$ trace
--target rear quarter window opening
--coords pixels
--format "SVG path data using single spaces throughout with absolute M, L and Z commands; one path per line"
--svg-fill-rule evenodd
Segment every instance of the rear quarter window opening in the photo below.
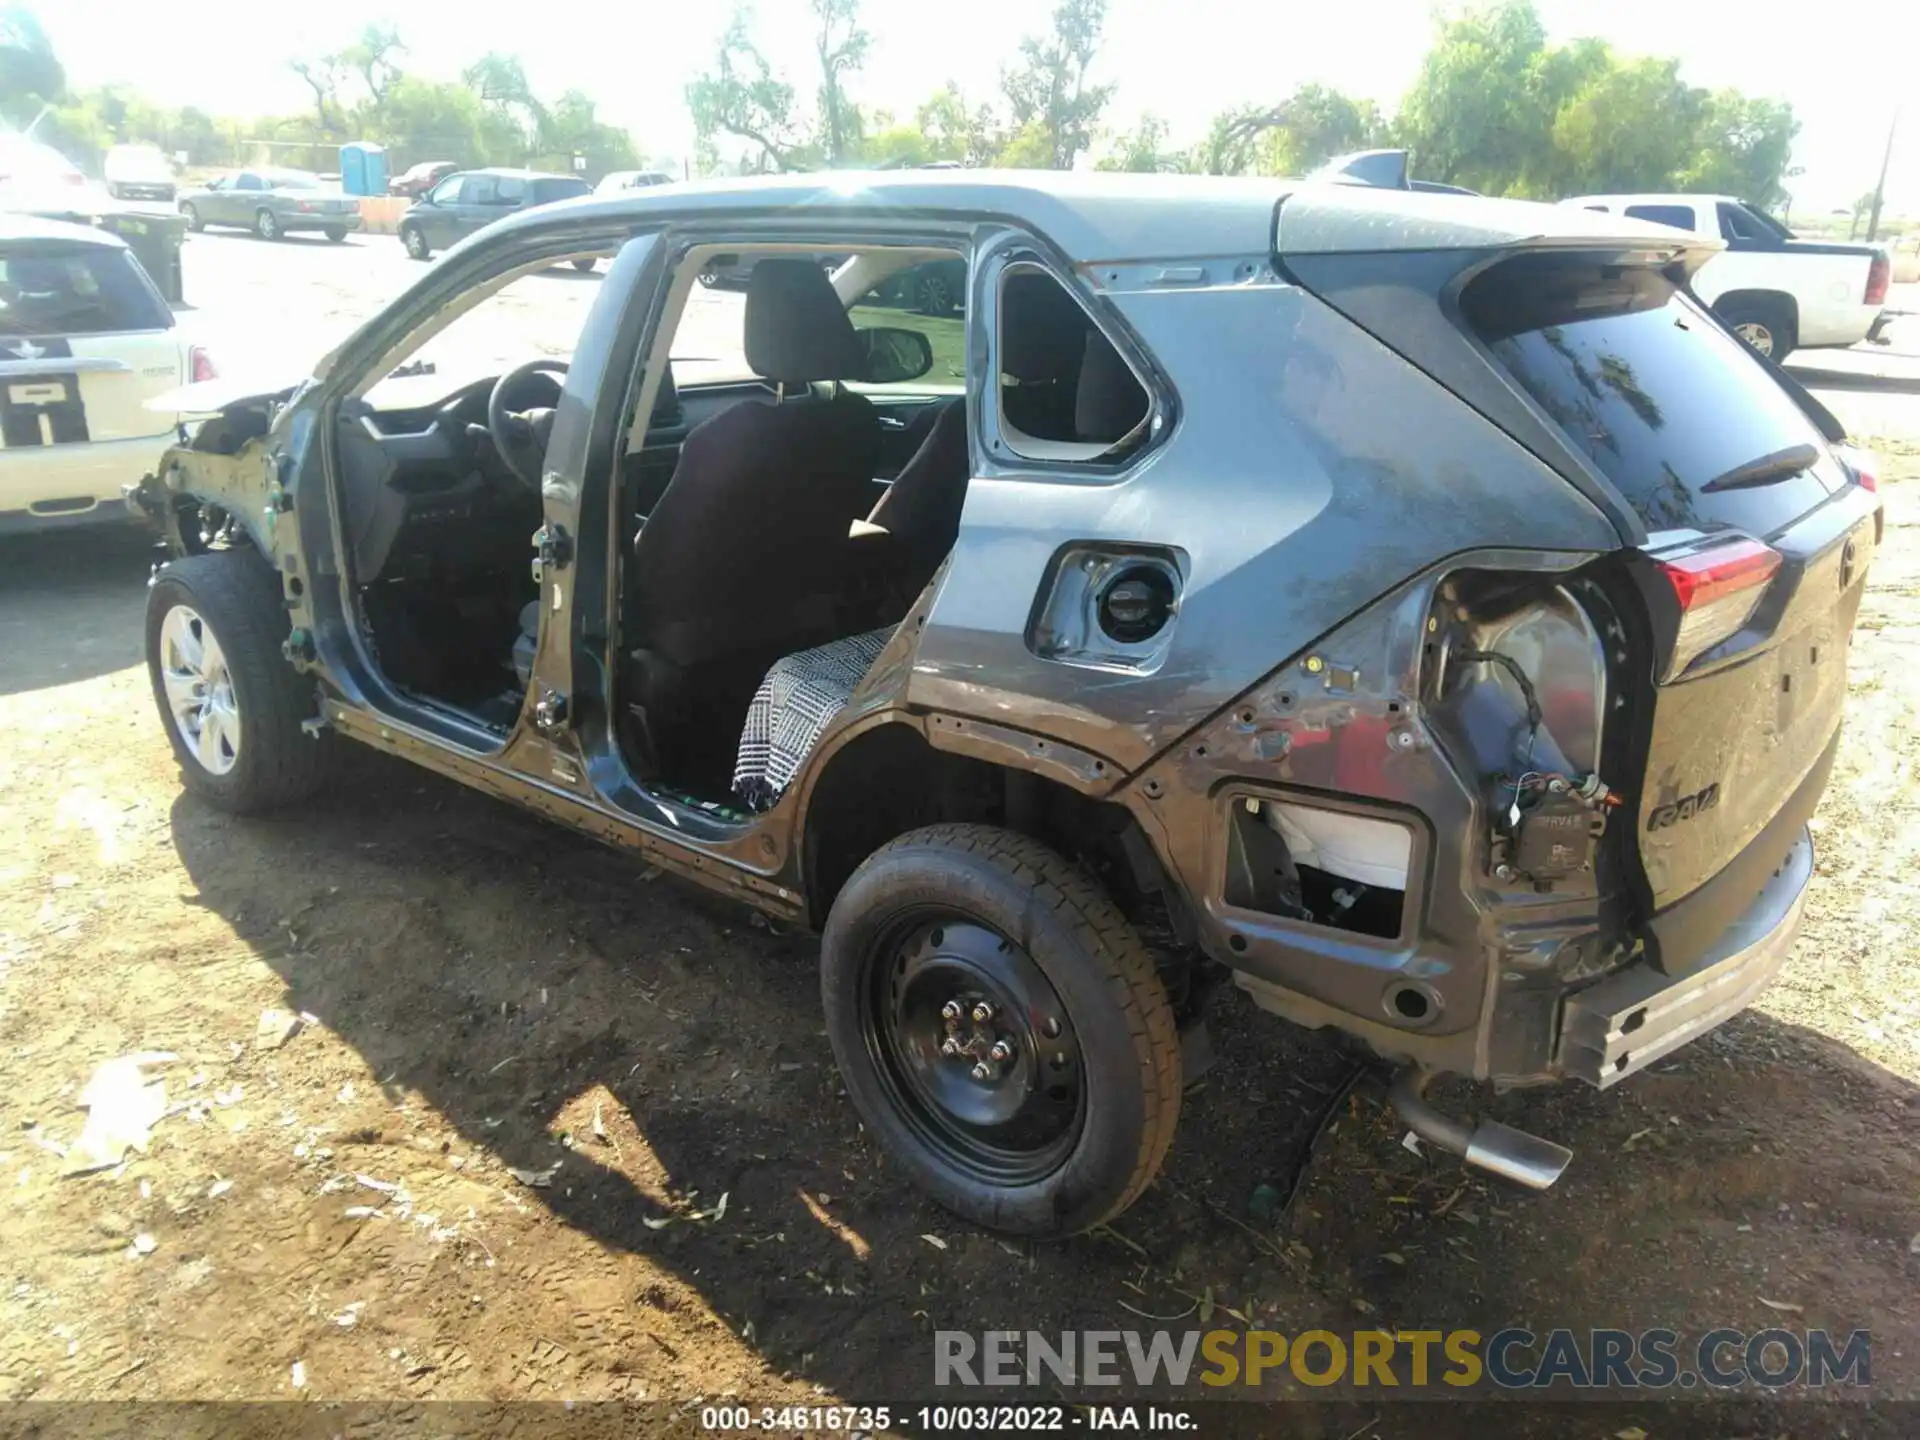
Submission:
M 115 246 L 42 241 L 0 243 L 0 336 L 21 337 L 135 332 L 171 329 L 173 316 L 127 251 Z
M 1069 463 L 1109 460 L 1133 451 L 1148 437 L 1152 401 L 1139 376 L 1074 295 L 1046 270 L 1035 264 L 1017 263 L 1007 267 L 999 281 L 996 347 L 998 372 L 996 394 L 1001 433 L 1007 448 L 1022 458 Z
M 1657 269 L 1611 262 L 1610 256 L 1533 254 L 1505 260 L 1472 281 L 1460 299 L 1465 321 L 1510 377 L 1561 431 L 1569 444 L 1611 482 L 1649 531 L 1735 528 L 1764 539 L 1822 502 L 1844 482 L 1812 422 L 1750 352 Z M 1756 484 L 1727 484 L 1727 478 L 1756 461 L 1804 446 L 1814 447 L 1814 463 Z

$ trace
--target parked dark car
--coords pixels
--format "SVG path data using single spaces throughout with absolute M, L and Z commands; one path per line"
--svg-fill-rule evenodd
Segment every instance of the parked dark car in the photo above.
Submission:
M 319 231 L 336 244 L 363 227 L 358 201 L 310 172 L 264 167 L 231 171 L 181 195 L 178 209 L 196 233 L 214 225 L 248 229 L 267 241 L 301 231 Z
M 458 169 L 457 163 L 452 161 L 424 161 L 411 166 L 401 174 L 390 178 L 387 189 L 390 195 L 416 199 Z
M 458 172 L 443 179 L 405 213 L 397 230 L 409 256 L 423 261 L 478 230 L 510 214 L 593 193 L 591 185 L 578 177 L 515 169 L 498 168 Z M 592 269 L 592 260 L 581 260 L 578 269 Z
M 1721 241 L 1567 207 L 1289 181 L 981 171 L 844 175 L 668 187 L 512 217 L 418 283 L 287 389 L 233 399 L 135 495 L 173 552 L 148 589 L 147 652 L 158 713 L 190 792 L 232 812 L 294 803 L 321 785 L 335 744 L 356 740 L 530 808 L 788 923 L 819 929 L 824 1036 L 865 1132 L 931 1197 L 983 1226 L 1030 1236 L 1085 1231 L 1138 1198 L 1167 1156 L 1213 987 L 1228 981 L 1285 1022 L 1338 1029 L 1396 1069 L 1393 1103 L 1426 1143 L 1533 1189 L 1554 1183 L 1571 1152 L 1500 1123 L 1446 1117 L 1425 1096 L 1438 1074 L 1508 1087 L 1620 1083 L 1746 1007 L 1787 961 L 1814 871 L 1809 825 L 1839 741 L 1851 631 L 1884 520 L 1872 473 L 1828 411 L 1714 318 L 1686 287 Z M 556 259 L 612 254 L 568 360 L 548 351 L 474 381 L 414 374 L 405 398 L 380 389 L 450 315 L 525 309 L 493 289 Z M 939 257 L 964 266 L 963 321 L 855 328 L 890 277 Z M 738 327 L 746 373 L 677 385 L 673 356 L 714 358 L 725 320 Z M 742 307 L 689 294 L 719 254 L 753 262 Z M 962 346 L 962 364 L 935 365 L 932 340 Z M 1187 1103 L 1241 1103 L 1220 1084 Z M 815 247 L 850 257 L 829 276 Z

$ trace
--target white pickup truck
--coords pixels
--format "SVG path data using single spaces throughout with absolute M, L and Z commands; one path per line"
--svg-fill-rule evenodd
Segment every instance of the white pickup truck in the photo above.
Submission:
M 1889 256 L 1875 247 L 1797 239 L 1781 222 L 1741 200 L 1725 196 L 1682 194 L 1576 196 L 1561 203 L 1631 217 L 1724 239 L 1728 248 L 1699 269 L 1692 289 L 1757 350 L 1778 362 L 1796 348 L 1846 347 L 1869 337 L 1879 325 L 1891 276 Z

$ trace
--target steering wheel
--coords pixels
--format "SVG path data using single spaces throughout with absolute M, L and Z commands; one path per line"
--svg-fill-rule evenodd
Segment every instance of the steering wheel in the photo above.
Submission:
M 568 362 L 545 357 L 525 362 L 501 374 L 488 397 L 487 430 L 503 461 L 517 478 L 537 494 L 541 491 L 541 470 L 556 410 L 542 407 L 517 412 L 506 409 L 507 398 L 522 381 L 535 373 L 548 372 L 565 376 L 569 370 Z

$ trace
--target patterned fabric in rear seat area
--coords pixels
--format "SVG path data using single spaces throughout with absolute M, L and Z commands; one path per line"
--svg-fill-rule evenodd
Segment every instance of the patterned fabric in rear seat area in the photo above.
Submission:
M 751 701 L 738 752 L 732 790 L 753 810 L 769 810 L 789 786 L 830 721 L 842 709 L 894 631 L 888 628 L 852 636 L 782 658 L 767 673 Z

